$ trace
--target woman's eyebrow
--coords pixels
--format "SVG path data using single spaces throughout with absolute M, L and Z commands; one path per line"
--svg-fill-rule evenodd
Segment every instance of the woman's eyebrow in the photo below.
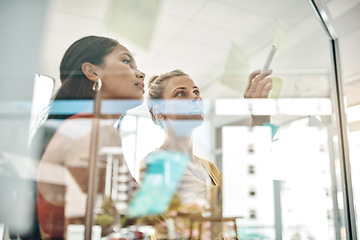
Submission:
M 186 90 L 186 87 L 177 87 L 179 88 L 175 88 L 172 92 L 172 93 L 179 89 Z
M 188 89 L 185 87 L 179 87 L 175 89 L 172 91 L 172 93 L 179 89 L 184 90 Z M 194 85 L 193 89 L 199 89 L 199 87 L 195 86 Z
M 121 55 L 125 54 L 126 55 L 132 60 L 133 60 L 133 57 L 129 54 L 125 52 L 119 54 Z

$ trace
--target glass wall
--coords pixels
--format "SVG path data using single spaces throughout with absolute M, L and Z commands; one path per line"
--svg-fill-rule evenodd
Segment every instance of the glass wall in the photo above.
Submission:
M 337 7 L 339 3 L 338 1 L 334 1 L 329 7 L 330 12 L 334 18 L 334 26 L 338 34 L 339 38 L 340 55 L 342 64 L 343 85 L 346 103 L 346 111 L 349 135 L 349 146 L 352 183 L 356 215 L 356 224 L 358 229 L 359 223 L 359 192 L 360 190 L 358 185 L 359 179 L 356 177 L 359 175 L 358 171 L 357 160 L 359 157 L 359 148 L 358 144 L 359 140 L 358 136 L 359 124 L 358 112 L 360 99 L 358 95 L 358 89 L 359 85 L 360 73 L 356 63 L 359 63 L 360 47 L 353 47 L 352 43 L 359 41 L 360 36 L 359 31 L 359 13 L 360 5 L 359 1 L 350 1 L 346 8 L 340 11 Z M 349 25 L 350 22 L 355 24 Z M 359 239 L 359 234 L 357 236 Z
M 1 125 L 0 172 L 1 182 L 0 239 L 12 238 L 31 239 L 134 239 L 216 239 L 226 237 L 234 239 L 350 239 L 347 200 L 348 189 L 344 189 L 343 140 L 339 132 L 338 97 L 331 42 L 313 7 L 311 2 L 294 0 L 256 1 L 219 0 L 182 1 L 155 0 L 147 1 L 119 0 L 97 1 L 37 1 L 38 19 L 27 23 L 38 31 L 28 36 L 35 49 L 24 51 L 28 59 L 35 59 L 27 72 L 18 77 L 15 60 L 10 62 L 13 70 L 1 76 L 1 91 L 9 96 L 1 100 Z M 21 14 L 31 7 L 5 1 L 2 8 L 13 14 L 2 15 L 16 26 L 17 20 L 26 21 Z M 80 42 L 68 50 L 75 41 L 89 35 L 105 36 L 115 39 L 126 48 L 107 40 L 98 45 L 91 37 L 87 44 Z M 103 49 L 102 62 L 92 59 L 80 60 Z M 355 129 L 349 134 L 351 150 L 356 148 L 357 133 Z M 355 199 L 357 199 L 356 172 L 352 171 Z M 25 82 L 28 94 L 24 97 L 18 87 Z M 18 80 L 18 84 L 8 86 L 8 76 Z M 13 30 L 2 26 L 1 31 L 9 35 Z M 1 47 L 8 56 L 13 55 L 1 42 Z M 74 80 L 87 82 L 82 89 Z M 351 157 L 355 159 L 358 151 L 352 150 Z M 338 8 L 345 7 L 337 1 L 333 1 Z M 27 45 L 27 37 L 18 33 Z

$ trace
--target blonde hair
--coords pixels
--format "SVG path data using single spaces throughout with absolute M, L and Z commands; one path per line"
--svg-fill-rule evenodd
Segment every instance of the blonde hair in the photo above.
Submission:
M 162 126 L 161 122 L 158 121 L 155 116 L 153 112 L 153 109 L 155 105 L 157 105 L 156 100 L 164 99 L 163 98 L 163 94 L 166 84 L 167 81 L 174 77 L 184 76 L 188 77 L 190 76 L 182 71 L 182 70 L 177 69 L 170 72 L 167 72 L 160 75 L 151 77 L 148 83 L 148 97 L 147 95 L 148 102 L 147 100 L 148 107 L 151 117 L 155 124 Z

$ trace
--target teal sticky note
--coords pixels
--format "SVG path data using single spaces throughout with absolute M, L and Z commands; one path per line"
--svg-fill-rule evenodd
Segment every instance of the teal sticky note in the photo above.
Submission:
M 166 212 L 175 192 L 189 161 L 189 156 L 181 152 L 171 151 L 158 151 L 150 154 L 145 159 L 147 166 L 147 168 L 140 187 L 138 188 L 130 202 L 127 212 L 127 217 L 131 218 L 162 214 Z
M 274 137 L 276 134 L 279 128 L 279 127 L 273 124 L 269 123 L 264 123 L 263 126 L 269 126 L 271 128 L 272 138 L 273 140 L 274 138 Z

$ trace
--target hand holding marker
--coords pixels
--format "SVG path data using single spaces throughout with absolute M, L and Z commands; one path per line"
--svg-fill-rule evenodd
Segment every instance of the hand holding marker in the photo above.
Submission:
M 272 71 L 268 71 L 275 54 L 277 50 L 281 50 L 287 37 L 287 34 L 284 26 L 279 18 L 279 22 L 277 30 L 275 34 L 271 48 L 264 65 L 261 71 L 260 70 L 252 72 L 249 77 L 250 82 L 244 96 L 246 98 L 266 98 L 270 97 L 273 98 L 278 98 L 279 96 L 282 85 L 282 79 L 274 77 L 269 78 L 268 76 L 272 73 Z
M 277 50 L 282 51 L 284 46 L 287 39 L 287 35 L 288 35 L 286 30 L 285 25 L 281 19 L 279 17 L 278 23 L 278 27 L 274 37 L 272 46 L 266 60 L 261 72 L 262 73 L 268 71 L 271 63 Z M 268 97 L 273 98 L 278 98 L 282 87 L 283 81 L 281 78 L 273 77 L 272 75 L 271 80 L 272 78 L 271 89 L 269 93 L 268 92 Z M 263 126 L 269 126 L 271 129 L 273 142 L 277 139 L 274 139 L 275 136 L 279 128 L 279 127 L 269 122 L 270 123 L 264 123 Z
M 286 42 L 288 34 L 285 25 L 283 21 L 279 18 L 278 23 L 278 27 L 273 40 L 273 43 L 270 50 L 264 65 L 261 72 L 263 73 L 269 70 L 272 61 L 277 50 L 282 51 Z M 272 89 L 270 90 L 269 97 L 274 98 L 278 98 L 280 94 L 281 87 L 283 82 L 281 78 L 271 77 L 272 79 Z

